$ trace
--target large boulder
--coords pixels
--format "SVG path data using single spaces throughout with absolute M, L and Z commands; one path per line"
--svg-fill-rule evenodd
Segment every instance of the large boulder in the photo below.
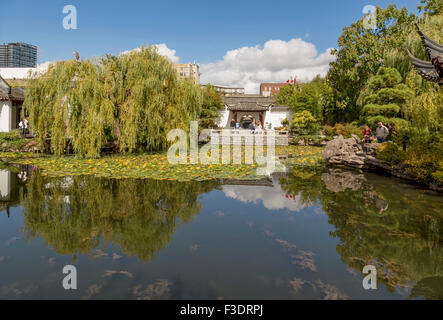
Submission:
M 342 165 L 357 168 L 363 168 L 365 164 L 365 153 L 361 144 L 358 136 L 354 135 L 350 138 L 346 139 L 341 135 L 327 143 L 323 151 L 323 157 L 327 163 L 334 165 Z

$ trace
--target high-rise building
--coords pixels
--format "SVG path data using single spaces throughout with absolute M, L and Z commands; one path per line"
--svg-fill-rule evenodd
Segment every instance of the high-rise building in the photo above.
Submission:
M 0 68 L 15 68 L 36 67 L 37 63 L 37 47 L 29 44 L 18 42 L 20 43 L 12 43 L 0 45 Z
M 199 65 L 194 63 L 193 64 L 189 63 L 190 64 L 174 64 L 175 67 L 177 71 L 179 78 L 186 78 L 191 79 L 193 80 L 195 84 L 200 84 L 200 80 Z

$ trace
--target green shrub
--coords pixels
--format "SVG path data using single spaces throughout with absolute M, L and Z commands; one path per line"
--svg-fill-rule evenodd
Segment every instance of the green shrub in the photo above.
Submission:
M 293 115 L 292 120 L 292 129 L 297 133 L 301 135 L 315 135 L 319 133 L 321 127 L 320 125 L 310 112 L 305 110 L 305 111 L 298 112 Z
M 323 126 L 323 131 L 324 135 L 328 136 L 328 137 L 336 135 L 335 134 L 335 132 L 333 127 L 328 125 L 324 125 L 326 126 Z
M 338 123 L 333 127 L 334 133 L 334 135 L 341 135 L 345 138 L 349 138 L 352 134 L 359 136 L 361 139 L 363 136 L 363 130 L 361 127 L 351 124 L 348 123 L 344 124 Z
M 405 152 L 399 148 L 396 144 L 391 141 L 389 141 L 382 144 L 377 148 L 376 152 L 377 158 L 383 161 L 384 162 L 394 166 L 405 160 L 406 156 Z

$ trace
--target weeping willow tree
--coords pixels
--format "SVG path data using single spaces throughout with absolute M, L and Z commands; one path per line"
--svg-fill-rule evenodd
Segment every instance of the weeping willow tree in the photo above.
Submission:
M 172 129 L 188 129 L 190 120 L 197 120 L 201 112 L 202 96 L 200 88 L 189 81 L 178 79 L 173 65 L 153 47 L 145 47 L 140 50 L 118 56 L 109 55 L 93 61 L 63 61 L 50 66 L 47 72 L 40 76 L 35 75 L 27 88 L 24 110 L 30 116 L 30 124 L 38 134 L 41 149 L 48 141 L 50 150 L 56 154 L 63 154 L 69 142 L 76 154 L 82 157 L 98 157 L 103 146 L 112 143 L 115 148 L 122 152 L 129 152 L 161 150 L 167 147 L 167 132 Z

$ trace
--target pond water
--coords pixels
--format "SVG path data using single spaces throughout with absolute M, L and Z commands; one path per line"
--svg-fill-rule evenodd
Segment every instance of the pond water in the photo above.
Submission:
M 443 299 L 443 200 L 441 195 L 395 179 L 373 174 L 337 169 L 294 169 L 290 172 L 254 182 L 231 181 L 178 183 L 169 181 L 110 179 L 82 176 L 59 178 L 43 177 L 34 167 L 16 167 L 0 169 L 0 299 L 409 299 Z M 365 290 L 362 285 L 364 265 L 374 265 L 377 269 L 377 290 Z M 77 270 L 78 290 L 63 290 L 64 265 L 74 265 Z

